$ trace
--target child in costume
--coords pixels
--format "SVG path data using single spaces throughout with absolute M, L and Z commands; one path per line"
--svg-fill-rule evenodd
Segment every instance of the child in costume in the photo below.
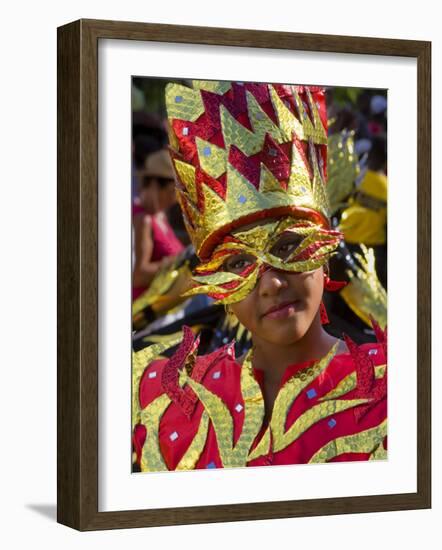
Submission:
M 327 316 L 322 301 L 323 289 L 339 289 L 342 285 L 329 279 L 326 267 L 342 236 L 340 232 L 330 229 L 326 184 L 327 125 L 324 91 L 317 87 L 228 82 L 194 81 L 192 88 L 170 83 L 166 89 L 166 101 L 171 129 L 171 154 L 179 183 L 176 189 L 186 226 L 200 261 L 193 274 L 194 287 L 185 295 L 205 293 L 221 303 L 251 332 L 253 346 L 244 357 L 235 358 L 232 342 L 210 354 L 198 356 L 198 338 L 185 326 L 179 348 L 171 358 L 158 358 L 166 347 L 160 342 L 133 355 L 133 432 L 134 460 L 140 471 L 178 470 L 377 459 L 386 459 L 387 412 L 386 333 L 374 322 L 378 343 L 358 346 L 346 336 L 342 341 L 331 336 L 322 328 Z

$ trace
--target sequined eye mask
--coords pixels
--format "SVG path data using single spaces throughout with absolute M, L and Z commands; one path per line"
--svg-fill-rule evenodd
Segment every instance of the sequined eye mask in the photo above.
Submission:
M 326 264 L 337 247 L 343 235 L 339 231 L 329 230 L 310 221 L 287 217 L 282 219 L 253 227 L 247 230 L 236 230 L 226 236 L 221 244 L 216 247 L 209 260 L 200 264 L 195 270 L 193 277 L 195 286 L 183 295 L 188 296 L 203 293 L 215 299 L 217 304 L 229 304 L 241 301 L 253 290 L 262 272 L 270 267 L 294 273 L 312 271 Z M 248 259 L 243 269 L 230 270 L 225 266 L 234 263 L 235 256 L 243 259 L 245 254 Z M 281 242 L 290 245 L 287 253 L 277 255 Z

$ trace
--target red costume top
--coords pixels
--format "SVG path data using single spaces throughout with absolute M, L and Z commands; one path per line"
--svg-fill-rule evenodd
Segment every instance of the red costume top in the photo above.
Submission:
M 247 357 L 241 365 L 235 360 L 232 343 L 208 355 L 195 357 L 197 345 L 190 330 L 185 327 L 183 342 L 171 359 L 154 360 L 143 369 L 138 361 L 138 369 L 139 391 L 134 397 L 138 407 L 134 420 L 133 443 L 137 462 L 143 471 L 273 465 L 317 462 L 386 459 L 387 412 L 386 334 L 375 326 L 378 342 L 359 346 L 345 337 L 350 353 L 335 354 L 337 345 L 322 359 L 288 366 L 284 374 L 268 425 L 264 425 L 263 371 L 252 368 Z
M 184 250 L 184 246 L 176 236 L 164 212 L 160 212 L 150 216 L 153 247 L 151 261 L 156 262 L 167 256 L 175 256 Z M 147 290 L 148 286 L 133 287 L 133 299 L 136 299 Z M 140 205 L 134 203 L 132 211 L 133 216 L 141 214 L 146 215 L 146 211 Z

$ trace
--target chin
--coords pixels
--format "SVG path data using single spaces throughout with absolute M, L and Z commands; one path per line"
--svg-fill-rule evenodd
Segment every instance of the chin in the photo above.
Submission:
M 292 344 L 302 339 L 308 330 L 308 326 L 304 326 L 304 323 L 295 322 L 287 323 L 280 323 L 274 322 L 274 327 L 266 327 L 266 329 L 261 331 L 259 336 L 263 339 L 273 344 L 284 345 Z

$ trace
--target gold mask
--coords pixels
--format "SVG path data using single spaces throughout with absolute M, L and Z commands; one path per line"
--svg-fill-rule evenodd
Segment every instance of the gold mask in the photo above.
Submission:
M 309 220 L 301 220 L 289 216 L 278 220 L 272 221 L 246 229 L 240 228 L 228 234 L 214 250 L 209 260 L 200 264 L 194 271 L 193 281 L 197 284 L 183 295 L 190 296 L 202 293 L 207 294 L 216 300 L 216 304 L 229 304 L 241 301 L 253 290 L 260 276 L 265 270 L 272 268 L 292 273 L 312 271 L 326 264 L 337 247 L 342 236 L 339 231 L 329 230 Z

